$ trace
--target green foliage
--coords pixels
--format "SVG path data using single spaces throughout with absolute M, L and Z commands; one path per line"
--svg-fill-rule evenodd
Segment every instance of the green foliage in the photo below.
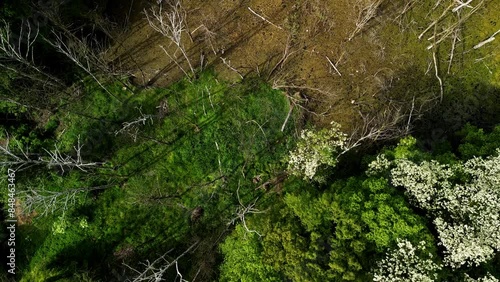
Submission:
M 336 201 L 332 203 L 336 226 L 334 248 L 331 254 L 332 265 L 346 273 L 350 276 L 365 273 L 371 263 L 366 260 L 367 256 L 383 252 L 386 248 L 394 245 L 397 238 L 407 238 L 412 241 L 418 241 L 423 240 L 432 245 L 432 238 L 425 226 L 425 221 L 414 213 L 400 194 L 388 184 L 386 179 L 369 178 L 365 180 L 351 178 L 346 182 L 338 182 L 333 184 L 332 188 L 335 192 Z M 360 271 L 363 267 L 365 271 Z
M 220 281 L 283 281 L 270 265 L 263 263 L 262 247 L 258 235 L 254 233 L 249 233 L 240 225 L 238 225 L 233 232 L 220 246 L 221 250 L 225 255 L 224 261 L 220 268 L 221 272 Z
M 500 148 L 500 126 L 495 126 L 493 130 L 489 133 L 485 133 L 483 129 L 478 128 L 469 124 L 466 124 L 463 129 L 458 132 L 458 134 L 462 139 L 462 141 L 458 148 L 460 154 L 462 159 L 465 160 L 470 159 L 474 157 L 483 157 L 495 154 L 495 149 Z
M 424 173 L 402 175 L 423 177 L 416 182 L 435 183 L 447 178 L 435 171 L 459 165 L 461 160 L 492 155 L 499 146 L 500 126 L 491 132 L 468 125 L 459 134 L 463 144 L 459 146 L 448 140 L 432 144 L 432 152 L 423 149 L 423 142 L 411 137 L 403 138 L 396 147 L 387 148 L 374 158 L 365 175 L 350 157 L 359 157 L 355 152 L 345 157 L 348 169 L 334 175 L 317 176 L 317 168 L 337 165 L 336 156 L 344 149 L 346 138 L 337 128 L 305 131 L 289 159 L 288 171 L 305 179 L 331 180 L 313 183 L 286 177 L 284 159 L 293 146 L 297 112 L 293 112 L 283 133 L 281 129 L 290 108 L 288 98 L 259 80 L 247 79 L 237 85 L 220 82 L 211 71 L 201 72 L 195 81 L 181 81 L 167 88 L 136 89 L 95 70 L 108 92 L 41 39 L 61 31 L 51 24 L 70 27 L 75 36 L 94 42 L 94 33 L 100 34 L 95 45 L 106 44 L 111 24 L 99 17 L 111 2 L 82 0 L 32 3 L 25 0 L 6 0 L 1 3 L 0 18 L 10 22 L 15 35 L 22 17 L 41 28 L 33 61 L 41 69 L 63 81 L 48 90 L 45 77 L 30 69 L 23 75 L 7 69 L 0 70 L 0 113 L 9 117 L 0 126 L 0 138 L 4 142 L 8 132 L 14 153 L 26 150 L 42 154 L 57 144 L 63 154 L 75 155 L 74 146 L 81 142 L 83 159 L 106 162 L 103 167 L 87 171 L 54 169 L 49 172 L 36 168 L 17 172 L 16 185 L 21 193 L 31 188 L 38 191 L 63 192 L 73 189 L 106 185 L 106 189 L 79 193 L 64 214 L 57 210 L 42 218 L 43 205 L 27 216 L 33 222 L 18 226 L 19 267 L 23 281 L 92 281 L 97 276 L 103 281 L 124 280 L 111 274 L 126 264 L 136 266 L 139 262 L 156 258 L 168 251 L 170 258 L 182 253 L 193 242 L 200 242 L 178 265 L 186 279 L 213 280 L 213 271 L 220 259 L 216 244 L 224 256 L 219 279 L 224 281 L 369 281 L 375 261 L 404 241 L 406 251 L 411 252 L 420 241 L 435 256 L 435 240 L 426 226 L 433 226 L 411 208 L 401 189 L 395 188 L 391 168 L 405 160 L 408 167 L 415 169 L 424 164 Z M 422 75 L 432 58 L 426 48 L 427 42 L 408 35 L 422 29 L 440 16 L 446 6 L 429 1 L 411 1 L 403 13 L 401 3 L 383 4 L 376 21 L 391 21 L 364 34 L 365 43 L 377 47 L 376 58 L 390 58 L 390 68 L 380 68 L 374 75 L 370 66 L 338 80 L 340 84 L 352 85 L 353 104 L 370 108 L 386 98 L 391 101 L 413 101 L 416 109 L 424 109 L 440 90 L 434 75 Z M 468 121 L 488 126 L 499 121 L 498 87 L 500 61 L 492 43 L 478 49 L 472 45 L 485 39 L 498 29 L 495 25 L 498 11 L 491 8 L 495 1 L 486 1 L 484 9 L 461 23 L 466 40 L 457 41 L 457 56 L 447 73 L 438 62 L 435 69 L 444 79 L 444 99 L 426 122 L 430 128 L 438 126 L 452 132 Z M 491 188 L 494 176 L 482 179 L 468 168 L 446 179 L 454 190 L 446 194 L 452 195 L 461 189 L 477 196 L 469 182 L 476 181 L 476 188 Z M 50 10 L 60 15 L 60 22 L 45 24 L 30 5 L 41 5 L 51 9 L 53 4 L 58 7 Z M 497 276 L 497 256 L 475 270 L 461 269 L 476 278 L 490 272 Z M 485 193 L 481 201 L 470 201 L 455 208 L 473 209 L 481 215 L 481 202 L 499 202 Z M 452 40 L 444 40 L 434 54 L 439 58 L 448 58 Z M 455 13 L 449 13 L 435 25 L 442 31 L 456 20 Z M 491 173 L 495 172 L 493 159 L 482 158 L 468 163 L 474 169 L 488 162 Z M 247 214 L 245 220 L 235 214 L 253 205 L 263 213 Z M 403 267 L 418 262 L 418 258 L 393 256 Z M 327 98 L 309 100 L 319 109 L 332 101 Z M 336 115 L 343 117 L 345 97 L 338 97 L 341 107 Z M 241 221 L 227 238 L 228 223 Z M 352 82 L 366 80 L 361 92 Z M 372 91 L 377 101 L 361 97 Z M 446 217 L 460 217 L 462 213 L 454 212 Z M 133 5 L 124 9 L 129 13 L 136 9 Z M 8 197 L 4 188 L 1 194 L 3 201 Z M 7 180 L 0 178 L 0 185 L 6 186 Z M 3 61 L 19 70 L 16 63 Z M 298 29 L 299 18 L 291 23 Z M 494 227 L 487 233 L 496 235 Z M 459 204 L 468 198 L 460 196 Z M 321 13 L 321 21 L 329 16 Z M 355 71 L 348 66 L 344 72 Z
M 330 189 L 321 193 L 304 184 L 299 191 L 287 193 L 284 198 L 284 206 L 276 205 L 264 215 L 255 215 L 246 223 L 262 234 L 261 242 L 264 259 L 261 263 L 252 262 L 252 267 L 259 268 L 268 265 L 285 277 L 294 281 L 366 281 L 369 277 L 368 272 L 372 266 L 373 258 L 382 253 L 389 247 L 395 246 L 397 238 L 407 238 L 412 241 L 426 241 L 431 247 L 433 239 L 426 227 L 423 219 L 412 211 L 401 194 L 388 184 L 388 180 L 381 178 L 352 178 L 345 180 L 334 181 Z M 256 237 L 239 229 L 231 237 L 240 236 L 240 241 L 247 236 Z M 223 255 L 231 257 L 236 255 L 237 250 L 225 248 Z M 222 270 L 222 275 L 230 275 L 225 273 L 229 266 L 225 266 Z M 240 263 L 235 262 L 234 267 L 239 270 Z M 257 246 L 253 248 L 253 252 L 261 248 Z
M 63 152 L 71 152 L 78 139 L 84 144 L 82 156 L 87 160 L 99 157 L 108 164 L 89 173 L 76 170 L 64 174 L 40 172 L 31 180 L 20 183 L 20 189 L 37 186 L 52 191 L 64 191 L 78 187 L 92 187 L 116 182 L 114 187 L 89 193 L 83 192 L 76 199 L 76 203 L 61 217 L 57 214 L 36 220 L 35 225 L 45 234 L 36 240 L 37 248 L 29 242 L 24 242 L 30 262 L 25 268 L 26 277 L 32 277 L 33 273 L 56 271 L 58 279 L 71 279 L 73 273 L 92 269 L 95 276 L 110 278 L 109 265 L 123 260 L 134 266 L 140 261 L 151 259 L 170 249 L 180 252 L 191 238 L 196 237 L 207 245 L 217 240 L 233 216 L 234 209 L 241 204 L 234 193 L 238 187 L 240 201 L 249 202 L 261 193 L 254 190 L 260 183 L 253 183 L 252 178 L 258 176 L 260 182 L 268 180 L 284 168 L 283 157 L 289 149 L 291 138 L 286 136 L 291 130 L 295 114 L 290 119 L 288 128 L 281 133 L 281 126 L 288 113 L 288 105 L 285 96 L 256 80 L 230 86 L 217 80 L 212 73 L 201 73 L 198 80 L 192 82 L 182 81 L 166 89 L 129 90 L 117 84 L 107 87 L 120 99 L 115 99 L 90 81 L 85 82 L 88 88 L 80 103 L 67 105 L 65 111 L 53 117 L 45 127 L 56 130 L 57 142 Z M 140 123 L 131 131 L 119 131 L 125 124 L 142 116 L 149 116 L 147 123 Z M 204 209 L 204 216 L 195 225 L 190 215 L 196 206 Z M 161 114 L 158 108 L 164 101 L 169 108 Z
M 84 154 L 89 155 L 89 154 L 96 155 L 95 157 L 102 157 L 103 152 L 108 152 L 113 146 L 114 131 L 118 129 L 121 123 L 128 120 L 137 110 L 121 102 L 133 96 L 133 92 L 130 91 L 118 82 L 106 86 L 108 90 L 117 98 L 112 97 L 91 79 L 87 77 L 84 81 L 85 94 L 78 103 L 74 103 L 66 105 L 68 108 L 63 111 L 53 119 L 52 123 L 56 122 L 59 124 L 58 133 L 58 142 L 63 152 L 72 151 L 74 145 L 78 143 L 79 138 L 84 147 Z
M 8 20 L 19 19 L 26 16 L 30 14 L 31 10 L 29 6 L 29 1 L 27 0 L 6 0 L 1 2 L 0 5 L 0 19 Z

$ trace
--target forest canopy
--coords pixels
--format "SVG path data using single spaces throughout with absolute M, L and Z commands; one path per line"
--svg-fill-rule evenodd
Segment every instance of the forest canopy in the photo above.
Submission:
M 457 1 L 453 0 L 263 1 L 128 0 L 8 1 L 0 2 L 0 129 L 1 281 L 436 281 L 500 281 L 500 57 L 497 2 L 493 0 Z

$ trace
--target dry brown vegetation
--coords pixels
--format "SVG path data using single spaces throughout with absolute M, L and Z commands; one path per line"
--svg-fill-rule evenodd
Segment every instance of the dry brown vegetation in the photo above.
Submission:
M 473 9 L 454 1 L 404 1 L 362 0 L 321 1 L 317 0 L 297 1 L 272 0 L 220 1 L 203 1 L 185 0 L 181 2 L 185 20 L 182 41 L 186 54 L 168 39 L 152 29 L 148 24 L 145 16 L 135 15 L 129 32 L 123 35 L 111 53 L 112 58 L 134 71 L 136 82 L 145 85 L 166 85 L 180 78 L 190 69 L 186 57 L 195 69 L 213 67 L 222 78 L 236 80 L 250 75 L 263 77 L 275 87 L 284 90 L 291 97 L 298 92 L 300 101 L 313 121 L 320 125 L 335 120 L 351 129 L 361 128 L 368 115 L 396 107 L 406 121 L 410 111 L 415 119 L 426 106 L 435 103 L 442 94 L 442 81 L 443 75 L 454 71 L 453 64 L 465 63 L 467 56 L 478 59 L 480 54 L 468 54 L 464 50 L 473 46 L 488 38 L 487 34 L 481 39 L 468 40 L 462 36 L 468 23 L 472 26 L 480 24 L 486 33 L 493 34 L 494 24 L 484 26 L 485 18 L 494 17 L 494 13 L 489 13 L 495 1 L 475 1 L 471 3 Z M 439 38 L 431 42 L 432 48 L 428 51 L 429 41 L 418 37 L 425 29 L 430 37 L 434 32 Z M 133 14 L 158 4 L 144 1 L 135 6 Z M 166 0 L 161 5 L 167 10 L 170 2 Z M 470 15 L 471 10 L 482 16 Z

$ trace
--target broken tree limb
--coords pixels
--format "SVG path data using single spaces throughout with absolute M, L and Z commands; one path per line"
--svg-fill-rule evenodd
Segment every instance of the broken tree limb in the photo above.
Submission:
M 222 60 L 223 64 L 224 64 L 231 70 L 235 72 L 239 75 L 241 79 L 243 79 L 243 75 L 236 69 L 230 65 L 230 61 L 225 58 L 221 57 L 219 58 Z
M 500 33 L 500 28 L 499 30 L 492 34 L 490 37 L 483 41 L 477 44 L 473 47 L 473 49 L 477 49 L 485 45 L 486 44 L 491 42 L 495 40 L 495 36 L 499 33 Z
M 340 76 L 342 76 L 338 69 L 336 67 L 334 63 L 333 65 L 333 62 L 327 57 L 329 56 L 325 56 L 327 60 L 329 63 L 333 68 L 339 75 Z
M 249 11 L 264 21 L 273 26 L 281 30 L 283 30 L 283 28 L 275 24 L 268 20 L 264 17 L 257 13 L 249 7 L 247 7 Z
M 290 117 L 294 107 L 294 104 L 290 103 L 289 107 L 290 107 L 289 111 L 285 120 L 281 128 L 281 132 L 283 132 L 288 121 Z
M 435 32 L 433 36 L 431 36 L 428 40 L 432 40 L 435 42 L 426 48 L 429 50 L 441 43 L 444 40 L 452 33 L 461 25 L 472 15 L 476 12 L 481 8 L 485 1 L 483 0 L 477 4 L 472 9 L 469 13 L 462 17 L 457 21 L 438 34 Z
M 447 73 L 448 74 L 450 73 L 451 67 L 453 60 L 455 47 L 456 45 L 456 41 L 459 40 L 458 37 L 458 30 L 455 30 L 453 38 L 452 45 L 450 53 L 450 57 L 448 66 Z
M 440 86 L 440 101 L 444 100 L 443 99 L 444 92 L 442 80 L 439 75 L 438 67 L 437 63 L 436 54 L 436 50 L 434 50 L 433 55 L 433 59 L 435 70 L 435 75 L 439 82 Z
M 449 5 L 438 18 L 439 19 L 434 20 L 418 37 L 419 40 L 433 27 L 444 18 L 449 10 L 453 7 L 454 3 L 450 5 Z
M 469 0 L 466 2 L 462 2 L 458 0 L 457 1 L 459 5 L 452 10 L 452 12 L 456 12 L 463 8 L 464 7 L 472 8 L 473 7 L 469 5 L 472 1 L 473 0 Z

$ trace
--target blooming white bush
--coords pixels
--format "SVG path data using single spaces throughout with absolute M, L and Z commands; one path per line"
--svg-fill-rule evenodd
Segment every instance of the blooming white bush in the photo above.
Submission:
M 471 277 L 466 274 L 465 273 L 465 278 L 464 282 L 499 282 L 499 280 L 490 274 L 488 273 L 486 276 L 476 279 L 471 278 Z
M 437 271 L 441 269 L 441 266 L 433 262 L 432 258 L 432 254 L 425 252 L 425 243 L 423 240 L 419 245 L 415 246 L 410 242 L 406 240 L 402 240 L 398 239 L 397 248 L 386 254 L 386 257 L 377 263 L 377 267 L 374 272 L 374 277 L 373 281 L 388 282 L 413 282 L 417 281 L 422 282 L 431 282 L 437 280 Z
M 391 162 L 392 161 L 388 160 L 385 154 L 380 154 L 378 155 L 377 155 L 376 159 L 369 164 L 366 173 L 369 176 L 373 176 L 385 171 L 390 168 Z
M 442 218 L 437 218 L 434 223 L 439 234 L 440 244 L 446 248 L 445 252 L 445 262 L 452 267 L 459 267 L 465 264 L 470 266 L 475 264 L 478 265 L 482 262 L 486 261 L 493 257 L 495 250 L 493 246 L 489 242 L 485 242 L 489 236 L 482 230 L 476 227 L 458 223 L 460 224 L 447 223 Z
M 288 165 L 288 171 L 294 175 L 301 176 L 305 179 L 312 179 L 316 173 L 319 166 L 324 165 L 335 166 L 337 162 L 336 155 L 346 149 L 347 135 L 340 130 L 340 124 L 332 122 L 332 127 L 329 129 L 323 129 L 319 131 L 303 130 L 301 133 L 300 139 L 297 144 L 297 148 L 289 154 Z
M 404 187 L 411 198 L 422 208 L 426 209 L 434 219 L 434 223 L 439 234 L 440 244 L 445 247 L 445 262 L 452 267 L 468 266 L 477 265 L 490 259 L 500 248 L 500 151 L 497 151 L 497 155 L 485 159 L 481 158 L 475 158 L 463 163 L 451 167 L 440 164 L 434 161 L 417 164 L 405 159 L 396 160 L 396 168 L 391 170 L 392 184 Z M 456 178 L 463 179 L 457 184 Z
M 425 209 L 432 210 L 436 208 L 434 201 L 436 199 L 439 188 L 449 188 L 451 185 L 448 180 L 454 173 L 446 166 L 434 161 L 429 162 L 425 161 L 419 165 L 406 159 L 400 159 L 396 161 L 396 167 L 391 170 L 391 178 L 393 185 L 405 187 L 407 192 L 412 200 L 416 201 L 416 205 Z

